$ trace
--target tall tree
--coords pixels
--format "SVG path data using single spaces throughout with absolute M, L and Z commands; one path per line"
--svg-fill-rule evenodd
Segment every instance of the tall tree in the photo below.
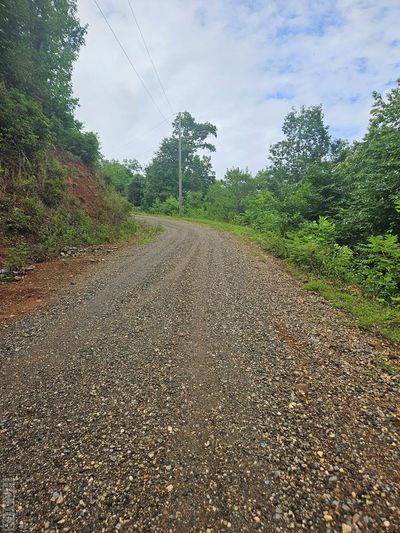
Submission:
M 206 192 L 215 179 L 215 175 L 212 168 L 210 156 L 197 153 L 201 151 L 215 152 L 215 146 L 208 141 L 208 137 L 217 135 L 216 126 L 208 122 L 198 123 L 190 113 L 186 111 L 181 114 L 182 155 L 183 189 L 184 194 L 190 191 L 197 191 Z M 178 154 L 179 132 L 179 116 L 172 122 L 173 132 L 171 137 L 164 138 L 159 149 L 146 169 L 146 181 L 144 197 L 146 206 L 150 206 L 157 199 L 164 202 L 169 196 L 178 196 Z
M 55 115 L 63 121 L 71 122 L 71 116 L 77 102 L 72 95 L 71 77 L 73 64 L 84 41 L 86 27 L 81 26 L 77 17 L 77 0 L 2 0 L 0 7 L 0 75 L 7 87 L 17 88 L 41 103 L 47 115 Z
M 324 125 L 322 107 L 320 106 L 314 106 L 308 107 L 302 106 L 299 111 L 292 109 L 285 118 L 282 130 L 285 136 L 283 140 L 271 146 L 270 151 L 270 159 L 272 163 L 272 168 L 277 178 L 293 182 L 296 182 L 305 177 L 309 165 L 321 162 L 328 156 L 330 148 L 330 137 L 328 131 L 328 127 Z
M 341 227 L 343 234 L 348 242 L 353 242 L 371 235 L 382 234 L 389 231 L 393 232 L 400 236 L 400 215 L 395 207 L 400 195 L 400 79 L 395 87 L 387 93 L 386 99 L 377 93 L 373 94 L 374 100 L 369 128 L 362 142 L 355 143 L 347 158 L 339 165 L 338 173 L 342 174 L 347 184 L 348 194 L 348 204 L 342 215 L 343 220 Z

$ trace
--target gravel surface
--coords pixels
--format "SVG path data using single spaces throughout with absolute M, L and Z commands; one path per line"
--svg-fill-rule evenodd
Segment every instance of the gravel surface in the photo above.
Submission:
M 165 231 L 152 244 L 120 250 L 94 271 L 82 274 L 52 307 L 1 327 L 0 478 L 15 479 L 16 531 L 186 531 L 190 532 L 251 531 L 328 531 L 344 533 L 363 531 L 400 531 L 400 503 L 398 382 L 373 367 L 375 354 L 395 352 L 381 340 L 357 330 L 347 318 L 316 295 L 308 293 L 271 258 L 260 258 L 251 253 L 251 248 L 222 233 L 190 223 L 164 220 Z

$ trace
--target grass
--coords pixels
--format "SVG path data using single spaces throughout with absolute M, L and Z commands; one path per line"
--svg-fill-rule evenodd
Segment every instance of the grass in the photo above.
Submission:
M 400 309 L 369 299 L 350 288 L 335 286 L 328 282 L 322 279 L 311 279 L 304 284 L 305 289 L 319 294 L 324 298 L 332 303 L 338 308 L 348 312 L 355 320 L 358 326 L 362 329 L 372 331 L 381 335 L 393 342 L 400 342 Z
M 400 372 L 399 368 L 396 367 L 389 363 L 387 359 L 384 355 L 380 354 L 377 354 L 374 358 L 373 363 L 376 368 L 380 371 L 392 377 L 396 377 L 397 378 L 399 376 Z
M 400 308 L 391 306 L 366 297 L 361 294 L 360 290 L 353 287 L 343 286 L 336 284 L 290 263 L 286 260 L 282 260 L 282 264 L 292 275 L 305 281 L 304 288 L 309 291 L 316 292 L 336 307 L 349 313 L 361 329 L 371 331 L 384 337 L 394 343 L 400 342 Z M 264 251 L 273 252 L 279 244 L 275 240 L 271 242 L 272 237 L 266 236 L 249 227 L 240 226 L 229 223 L 201 218 L 180 217 L 176 216 L 170 217 L 163 216 L 165 218 L 173 218 L 205 225 L 219 230 L 228 232 L 241 240 L 254 243 Z

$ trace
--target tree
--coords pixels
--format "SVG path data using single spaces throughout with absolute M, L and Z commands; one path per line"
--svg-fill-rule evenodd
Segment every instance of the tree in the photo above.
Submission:
M 198 150 L 215 152 L 215 146 L 207 140 L 209 136 L 216 136 L 216 127 L 208 122 L 198 124 L 189 112 L 181 112 L 183 192 L 196 191 L 206 192 L 215 179 L 210 157 L 204 154 L 198 154 Z M 173 130 L 172 136 L 163 139 L 159 149 L 145 171 L 146 179 L 144 194 L 144 202 L 149 208 L 157 198 L 162 202 L 172 195 L 176 197 L 178 193 L 178 159 L 179 117 L 172 122 Z
M 234 212 L 234 203 L 232 194 L 228 187 L 220 181 L 217 181 L 211 185 L 205 198 L 205 207 L 207 215 L 211 218 L 227 221 L 232 219 Z
M 71 115 L 77 103 L 73 97 L 71 84 L 72 66 L 84 41 L 86 27 L 81 26 L 77 17 L 77 0 L 38 0 L 34 2 L 27 0 L 3 0 L 0 4 L 0 75 L 7 87 L 17 88 L 41 103 L 46 114 L 55 116 L 70 124 Z
M 283 140 L 271 146 L 269 159 L 272 161 L 272 169 L 277 179 L 285 179 L 292 182 L 296 182 L 305 177 L 308 168 L 310 164 L 320 163 L 328 156 L 330 147 L 330 137 L 328 131 L 328 127 L 324 125 L 322 107 L 320 106 L 314 106 L 308 107 L 302 106 L 299 111 L 292 109 L 285 118 L 282 130 L 285 136 Z
M 244 211 L 244 201 L 247 196 L 254 193 L 257 187 L 257 183 L 247 168 L 244 172 L 238 168 L 232 168 L 226 172 L 224 179 L 224 184 L 230 192 L 232 199 L 233 208 L 234 214 L 238 215 Z
M 378 93 L 373 94 L 374 100 L 369 128 L 362 142 L 355 143 L 344 162 L 339 165 L 338 171 L 343 177 L 347 185 L 348 197 L 347 205 L 342 213 L 342 220 L 340 227 L 342 238 L 351 243 L 372 235 L 381 235 L 390 231 L 400 236 L 400 216 L 396 209 L 396 203 L 400 195 L 400 80 L 396 87 L 389 91 L 385 99 Z
M 107 186 L 113 189 L 128 198 L 130 202 L 137 206 L 139 205 L 143 194 L 143 176 L 138 172 L 142 169 L 139 163 L 136 159 L 125 159 L 122 164 L 118 161 L 113 159 L 114 160 L 103 160 L 101 167 L 101 176 Z

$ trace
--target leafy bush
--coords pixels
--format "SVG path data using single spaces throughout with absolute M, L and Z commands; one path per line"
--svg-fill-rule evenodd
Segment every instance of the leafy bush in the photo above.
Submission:
M 52 207 L 57 206 L 62 200 L 65 195 L 66 185 L 66 179 L 67 173 L 66 168 L 54 159 L 47 159 L 45 165 L 44 178 L 40 184 L 39 195 L 45 205 Z
M 116 226 L 125 222 L 127 218 L 131 216 L 132 210 L 132 206 L 127 199 L 115 191 L 109 189 L 105 191 L 104 198 L 104 207 L 100 213 L 100 220 L 105 223 L 114 225 Z
M 75 127 L 67 129 L 60 134 L 61 147 L 79 157 L 84 164 L 93 170 L 95 169 L 100 157 L 100 144 L 96 134 L 92 132 L 82 132 L 79 124 Z
M 178 200 L 174 197 L 170 195 L 163 203 L 158 199 L 156 199 L 149 211 L 152 213 L 157 214 L 173 215 L 179 213 L 179 204 Z
M 178 214 L 179 212 L 179 204 L 178 200 L 174 197 L 170 196 L 162 203 L 162 207 L 164 214 L 169 215 Z
M 19 207 L 12 207 L 7 213 L 4 218 L 5 224 L 10 233 L 20 233 L 18 234 L 28 233 L 31 229 L 31 217 L 24 212 L 24 210 Z
M 3 163 L 7 162 L 8 165 L 19 165 L 26 164 L 33 160 L 38 152 L 42 151 L 49 147 L 54 138 L 51 128 L 51 123 L 44 114 L 41 105 L 28 97 L 17 89 L 13 89 L 9 90 L 3 83 L 0 83 L 0 158 Z
M 268 191 L 264 191 L 252 196 L 248 197 L 245 203 L 246 208 L 244 213 L 241 218 L 243 224 L 248 224 L 258 231 L 265 232 L 274 232 L 279 234 L 281 230 L 281 217 L 278 211 L 278 203 L 272 192 Z
M 360 253 L 358 261 L 358 274 L 359 282 L 362 286 L 363 290 L 378 299 L 390 302 L 400 302 L 400 244 L 396 235 L 391 234 L 387 234 L 381 237 L 369 236 L 367 244 L 356 247 Z
M 189 191 L 185 196 L 184 205 L 186 215 L 187 214 L 194 217 L 200 217 L 204 216 L 203 192 L 199 191 Z
M 336 232 L 335 224 L 324 217 L 320 217 L 318 221 L 304 223 L 297 232 L 289 233 L 285 241 L 286 246 L 289 259 L 296 264 L 304 266 L 313 271 L 333 279 L 345 282 L 351 282 L 354 278 L 352 271 L 352 266 L 353 252 L 346 246 L 341 246 L 335 242 Z
M 25 264 L 28 260 L 30 256 L 30 249 L 27 243 L 23 240 L 11 247 L 7 251 L 7 263 L 8 267 L 13 268 L 19 268 Z

